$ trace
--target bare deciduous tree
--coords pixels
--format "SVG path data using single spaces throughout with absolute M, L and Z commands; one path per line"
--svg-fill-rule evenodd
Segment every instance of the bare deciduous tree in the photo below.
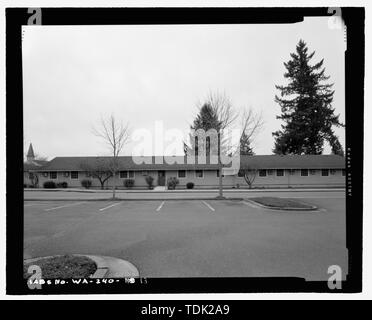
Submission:
M 205 103 L 210 105 L 212 107 L 216 114 L 220 123 L 220 130 L 229 129 L 239 117 L 239 113 L 234 109 L 232 104 L 230 100 L 225 93 L 214 92 L 210 92 L 207 97 Z
M 242 118 L 242 134 L 245 133 L 245 134 L 249 140 L 252 140 L 253 138 L 263 126 L 263 121 L 262 114 L 255 114 L 252 109 L 246 109 L 243 111 Z
M 29 172 L 29 177 L 31 184 L 33 188 L 37 188 L 39 185 L 39 176 L 37 172 L 36 171 L 34 172 Z
M 263 125 L 263 121 L 262 114 L 255 114 L 251 108 L 243 110 L 241 118 L 242 119 L 241 124 L 241 132 L 239 141 L 239 145 L 237 149 L 237 152 L 241 153 L 241 148 L 242 144 L 246 143 L 251 144 L 255 137 L 257 133 L 261 130 Z
M 240 148 L 242 141 L 243 136 L 245 141 L 251 143 L 255 135 L 263 125 L 262 115 L 255 114 L 252 109 L 245 109 L 241 112 L 235 109 L 232 104 L 231 101 L 225 93 L 215 92 L 210 92 L 204 101 L 198 104 L 199 114 L 196 119 L 202 124 L 206 126 L 206 128 L 201 128 L 207 131 L 210 127 L 218 131 L 218 155 L 240 155 Z M 239 140 L 233 141 L 229 140 L 229 137 L 225 136 L 226 130 L 230 130 L 236 127 L 236 123 L 239 118 L 243 119 L 239 131 Z M 184 141 L 184 150 L 185 154 L 191 154 L 196 148 L 196 142 L 191 139 L 191 148 Z M 223 197 L 222 174 L 222 165 L 219 160 L 220 173 L 219 177 L 219 196 Z M 209 111 L 207 119 L 202 119 L 202 108 L 208 105 L 212 111 Z
M 81 169 L 85 171 L 87 173 L 92 177 L 98 179 L 101 185 L 101 188 L 103 191 L 105 182 L 113 176 L 109 162 L 110 160 L 101 157 L 97 157 L 94 162 L 84 162 L 80 164 Z
M 93 128 L 93 132 L 96 136 L 101 138 L 107 145 L 110 151 L 112 157 L 109 165 L 113 178 L 113 184 L 112 188 L 113 194 L 113 199 L 115 199 L 115 191 L 116 187 L 115 178 L 117 174 L 119 167 L 118 158 L 124 146 L 128 140 L 130 135 L 129 128 L 128 124 L 123 125 L 123 123 L 118 121 L 112 113 L 106 120 L 102 116 L 99 124 L 99 128 Z
M 224 138 L 222 135 L 222 131 L 228 129 L 235 122 L 238 117 L 238 115 L 232 106 L 230 99 L 224 94 L 210 92 L 207 98 L 206 103 L 210 105 L 214 111 L 216 115 L 219 122 L 219 128 L 216 129 L 218 133 L 218 143 L 219 173 L 219 197 L 223 198 L 223 177 L 222 168 L 223 166 L 220 159 L 220 155 L 224 152 L 226 152 L 226 148 L 222 148 L 225 144 Z
M 215 112 L 221 125 L 220 130 L 222 131 L 233 127 L 238 118 L 241 118 L 241 131 L 239 140 L 237 145 L 229 145 L 225 139 L 227 138 L 222 135 L 220 135 L 219 147 L 220 153 L 231 154 L 238 154 L 240 157 L 240 150 L 243 137 L 247 142 L 251 143 L 256 135 L 263 125 L 262 114 L 255 114 L 251 108 L 245 109 L 241 112 L 235 110 L 229 98 L 224 93 L 222 94 L 218 93 L 210 93 L 207 99 L 207 103 L 211 105 Z M 244 177 L 250 189 L 257 175 L 257 169 L 244 170 Z M 219 192 L 220 197 L 223 197 L 222 165 L 220 165 Z
M 249 187 L 249 189 L 251 189 L 256 178 L 258 171 L 258 169 L 251 166 L 248 166 L 248 168 L 242 169 L 244 176 L 244 178 Z

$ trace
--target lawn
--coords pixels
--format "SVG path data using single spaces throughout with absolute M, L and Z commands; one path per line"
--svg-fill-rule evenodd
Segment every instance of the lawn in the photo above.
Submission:
M 27 279 L 32 275 L 28 273 L 28 268 L 32 265 L 36 265 L 40 267 L 42 274 L 42 278 L 49 279 L 59 278 L 59 279 L 82 278 L 87 278 L 95 272 L 97 268 L 95 262 L 87 257 L 79 256 L 67 255 L 62 256 L 58 256 L 49 258 L 40 259 L 34 262 L 24 263 L 24 278 Z
M 279 209 L 287 208 L 296 209 L 294 208 L 307 209 L 311 209 L 314 207 L 313 206 L 294 200 L 290 199 L 274 197 L 257 197 L 253 198 L 249 198 L 249 200 L 256 202 L 263 205 L 275 208 L 281 208 Z

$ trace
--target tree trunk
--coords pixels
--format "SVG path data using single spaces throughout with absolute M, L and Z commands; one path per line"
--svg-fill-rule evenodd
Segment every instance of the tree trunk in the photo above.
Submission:
M 223 190 L 222 175 L 222 166 L 220 166 L 219 171 L 219 197 L 223 197 Z
M 114 171 L 112 175 L 113 179 L 112 194 L 112 198 L 115 199 L 116 190 L 114 189 L 116 189 L 115 180 L 115 173 Z

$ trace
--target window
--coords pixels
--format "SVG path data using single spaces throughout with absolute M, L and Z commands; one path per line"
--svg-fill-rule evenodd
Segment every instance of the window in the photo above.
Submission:
M 244 177 L 244 170 L 239 170 L 238 175 L 240 177 Z
M 301 169 L 301 176 L 308 176 L 308 169 Z
M 31 172 L 29 172 L 29 178 L 31 181 L 34 177 L 34 174 Z
M 57 172 L 50 172 L 50 179 L 57 179 Z
M 309 171 L 310 175 L 316 175 L 316 170 L 314 169 L 310 169 Z
M 295 175 L 296 171 L 295 169 L 289 169 L 289 174 L 291 175 Z
M 274 170 L 273 169 L 269 169 L 268 171 L 267 169 L 267 174 L 269 175 L 273 175 L 274 174 Z
M 198 178 L 203 178 L 203 170 L 196 170 L 195 172 L 195 176 Z
M 277 169 L 276 171 L 276 175 L 279 176 L 284 176 L 284 170 L 282 169 Z
M 219 179 L 220 174 L 220 170 L 216 170 L 216 175 Z
M 119 174 L 121 179 L 132 178 L 134 178 L 134 171 L 120 171 L 120 173 Z M 148 172 L 146 171 L 142 171 L 142 175 L 148 175 Z M 144 174 L 145 173 L 147 174 Z
M 184 170 L 179 170 L 178 173 L 178 178 L 186 178 L 186 171 Z
M 142 176 L 148 176 L 148 171 L 142 171 Z
M 331 169 L 330 172 L 331 175 L 335 175 L 336 174 L 336 170 L 335 169 Z
M 259 176 L 261 177 L 265 177 L 267 174 L 266 170 L 259 170 Z
M 346 174 L 346 170 L 344 169 L 342 169 L 342 176 L 345 176 Z
M 71 179 L 78 179 L 78 171 L 71 171 Z
M 327 169 L 322 169 L 322 171 L 321 175 L 324 176 L 328 176 L 329 174 L 329 170 Z

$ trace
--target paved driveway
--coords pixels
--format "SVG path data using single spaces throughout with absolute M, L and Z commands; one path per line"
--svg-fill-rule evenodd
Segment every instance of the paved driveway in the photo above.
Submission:
M 328 278 L 327 273 L 328 265 L 339 264 L 347 275 L 347 256 L 345 230 L 345 199 L 341 197 L 320 197 L 315 194 L 312 198 L 307 195 L 301 200 L 318 206 L 323 209 L 318 212 L 295 212 L 275 211 L 254 207 L 243 201 L 183 200 L 114 202 L 110 201 L 26 201 L 24 217 L 24 254 L 25 258 L 57 254 L 74 253 L 106 255 L 125 259 L 136 265 L 142 277 L 211 277 L 294 276 L 303 277 L 309 280 L 324 280 Z

